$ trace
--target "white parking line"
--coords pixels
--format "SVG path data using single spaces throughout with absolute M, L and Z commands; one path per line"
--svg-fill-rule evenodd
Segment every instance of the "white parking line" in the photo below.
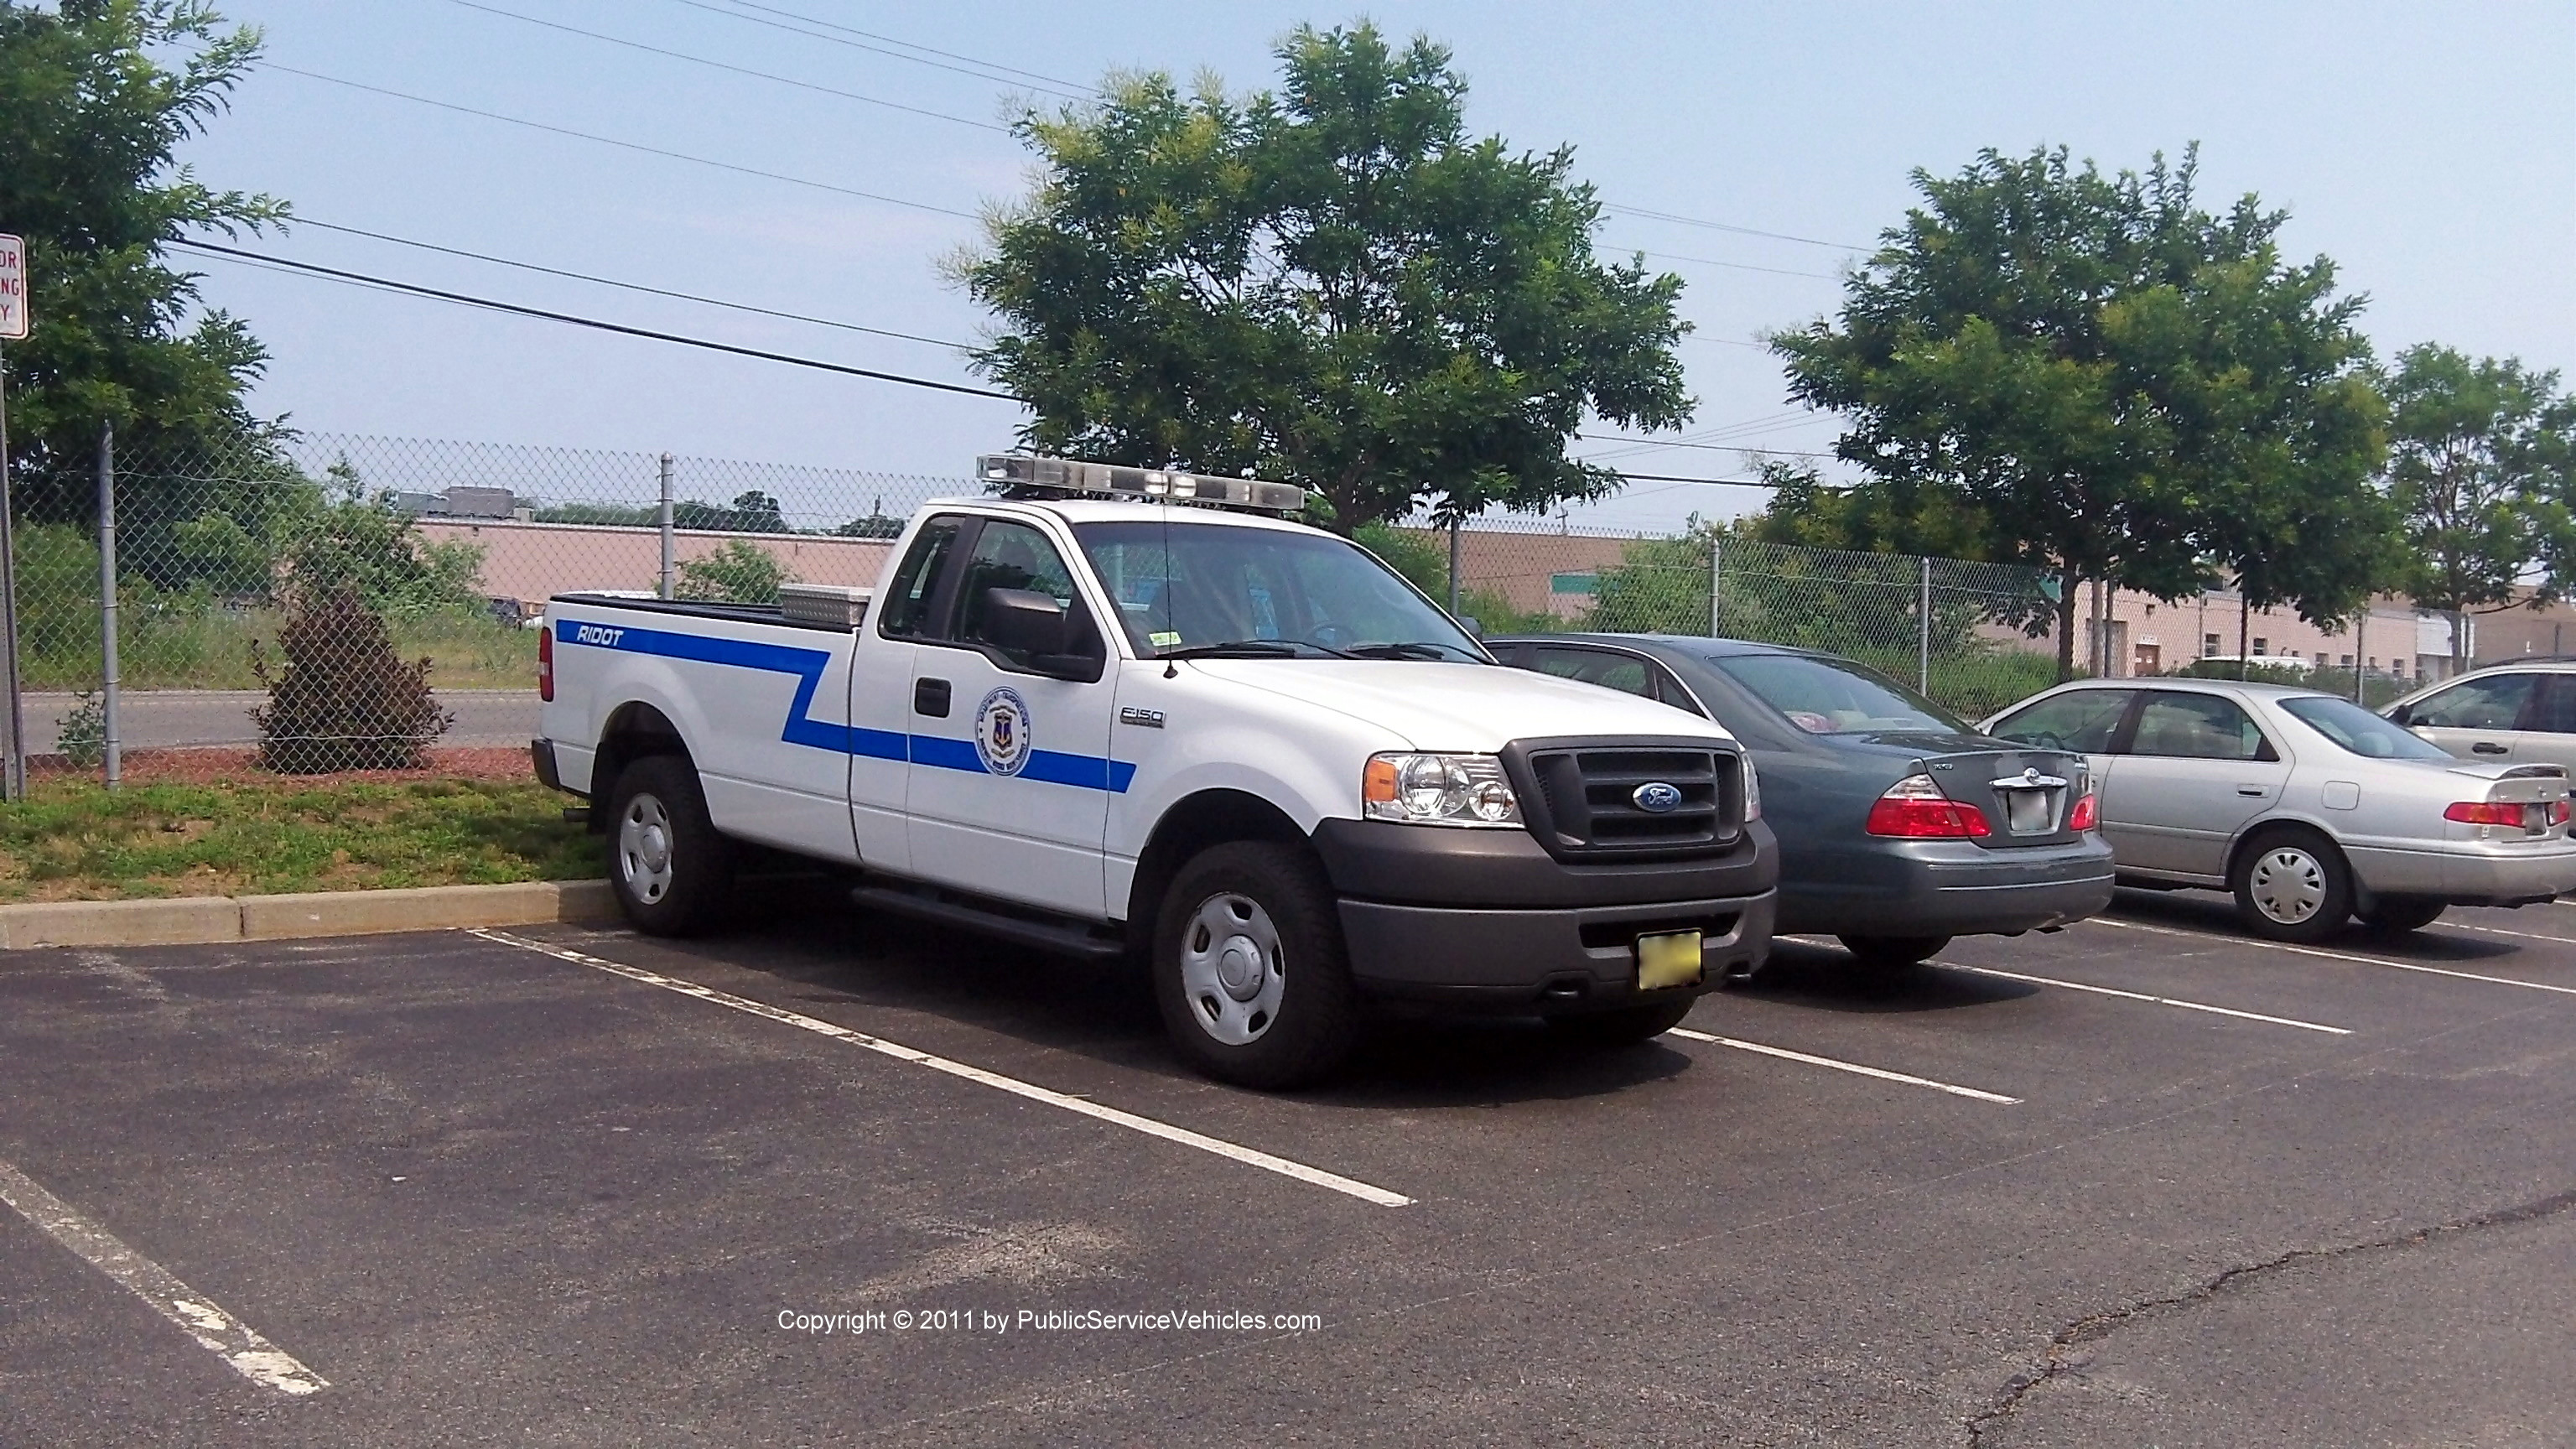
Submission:
M 1416 1200 L 1363 1182 L 928 1053 L 841 1026 L 655 972 L 479 927 L 467 933 L 500 944 L 533 951 L 754 1015 L 1171 1142 L 1191 1147 L 1385 1207 L 1409 1206 Z
M 2081 992 L 2103 995 L 2183 1009 L 2337 1035 L 2351 1035 L 2351 1029 L 2222 1007 L 2208 1004 L 1990 968 L 1941 963 L 1955 969 Z
M 2266 949 L 2435 975 L 2576 996 L 2576 987 L 2534 982 L 2447 969 L 2400 961 L 2330 951 L 2276 942 L 2247 939 L 2241 943 Z M 2097 916 L 2083 923 L 2173 936 L 2220 941 L 2231 939 L 2210 933 L 2155 926 Z
M 1713 1044 L 1903 1084 L 1927 1088 L 1957 1096 L 2003 1105 L 2019 1105 L 2022 1099 L 1878 1068 L 1756 1043 L 1675 1027 L 1668 1034 L 1688 1040 Z
M 2528 940 L 2543 941 L 2559 944 L 2576 945 L 2576 938 L 2562 937 L 2530 932 L 2516 931 L 2445 920 L 2443 927 L 2450 930 L 2464 930 Z
M 82 1215 L 10 1164 L 0 1160 L 0 1201 L 142 1300 L 254 1384 L 290 1396 L 310 1395 L 330 1386 L 326 1380 L 181 1281 Z

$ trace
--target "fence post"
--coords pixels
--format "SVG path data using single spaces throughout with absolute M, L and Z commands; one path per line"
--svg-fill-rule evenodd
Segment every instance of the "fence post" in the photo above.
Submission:
M 1450 526 L 1447 597 L 1448 612 L 1454 617 L 1458 614 L 1460 598 L 1461 538 L 1460 531 L 1462 519 L 1453 515 Z
M 674 490 L 673 456 L 666 452 L 659 456 L 659 510 L 658 523 L 660 539 L 659 596 L 668 601 L 674 597 L 675 579 Z
M 2353 674 L 2353 702 L 2366 708 L 2364 692 L 2364 673 L 2366 666 L 2366 626 L 2372 607 L 2370 599 L 2366 594 L 2363 606 L 2356 619 L 2354 627 L 2354 650 L 2352 656 Z
M 1918 675 L 1918 692 L 1928 698 L 1929 694 L 1929 661 L 1933 596 L 1933 559 L 1925 555 L 1921 560 L 1919 612 Z
M 8 732 L 6 759 L 0 762 L 0 794 L 13 801 L 26 798 L 23 702 L 20 687 L 19 639 L 15 590 L 14 545 L 6 416 L 5 365 L 0 365 L 0 673 L 5 675 Z
M 103 782 L 110 791 L 119 788 L 121 780 L 119 617 L 113 421 L 102 424 L 98 457 L 100 578 L 101 588 L 103 732 Z
M 1710 637 L 1722 636 L 1722 562 L 1723 546 L 1722 541 L 1712 534 L 1711 541 L 1710 606 Z

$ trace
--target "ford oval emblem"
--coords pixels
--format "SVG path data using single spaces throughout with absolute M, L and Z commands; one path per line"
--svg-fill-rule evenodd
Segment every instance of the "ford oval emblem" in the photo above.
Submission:
M 1666 782 L 1648 782 L 1637 787 L 1632 793 L 1632 801 L 1642 811 L 1655 814 L 1670 813 L 1683 803 L 1683 793 L 1679 787 Z

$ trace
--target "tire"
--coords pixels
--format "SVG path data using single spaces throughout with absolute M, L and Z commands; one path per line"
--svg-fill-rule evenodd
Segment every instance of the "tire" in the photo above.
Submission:
M 1907 973 L 1948 946 L 1952 938 L 1947 936 L 1890 936 L 1842 935 L 1837 938 L 1855 958 L 1855 968 L 1872 976 L 1891 977 Z
M 1647 1042 L 1679 1025 L 1694 1005 L 1696 998 L 1592 1012 L 1556 1015 L 1546 1018 L 1549 1029 L 1569 1044 L 1588 1050 L 1615 1050 Z
M 718 925 L 732 898 L 737 851 L 733 843 L 713 827 L 694 768 L 684 757 L 657 755 L 633 761 L 613 785 L 606 835 L 610 882 L 624 916 L 641 931 L 660 936 L 698 935 Z
M 1175 1049 L 1198 1070 L 1219 1080 L 1256 1089 L 1277 1090 L 1312 1084 L 1341 1066 L 1360 1037 L 1360 1015 L 1333 893 L 1316 861 L 1301 847 L 1271 842 L 1232 842 L 1209 847 L 1184 865 L 1165 894 L 1153 938 L 1152 973 L 1155 998 Z
M 2314 831 L 2274 829 L 2257 833 L 2240 851 L 2231 869 L 2230 881 L 2239 917 L 2250 932 L 2267 939 L 2309 945 L 2330 938 L 2343 928 L 2351 913 L 2352 893 L 2350 872 L 2339 851 Z
M 2383 934 L 2405 934 L 2428 926 L 2445 912 L 2448 903 L 2436 898 L 2416 896 L 2381 896 L 2362 920 L 2372 931 Z

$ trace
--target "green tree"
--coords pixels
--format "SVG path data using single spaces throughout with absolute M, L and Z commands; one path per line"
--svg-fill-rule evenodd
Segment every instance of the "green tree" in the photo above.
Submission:
M 2421 605 L 2455 614 L 2496 613 L 2523 603 L 2536 608 L 2576 588 L 2576 400 L 2558 390 L 2558 373 L 2526 369 L 2519 359 L 2471 359 L 2454 349 L 2426 343 L 2403 351 L 2385 387 L 2391 409 L 2390 496 L 2402 519 L 2406 547 L 2401 587 Z M 2454 629 L 2455 666 L 2465 664 L 2465 629 Z M 2537 568 L 2537 584 L 2526 589 L 2521 582 Z
M 2333 300 L 2333 264 L 2284 265 L 2275 238 L 2286 217 L 2248 194 L 2219 216 L 2194 201 L 2195 148 L 2173 169 L 2159 156 L 2145 175 L 2072 165 L 2063 147 L 2020 158 L 1987 151 L 1954 177 L 1912 176 L 1923 202 L 1848 281 L 1839 317 L 1774 337 L 1796 397 L 1852 419 L 1836 450 L 1875 478 L 1898 519 L 1922 514 L 1926 497 L 1943 499 L 1978 529 L 1977 557 L 2051 568 L 2063 579 L 2055 605 L 2060 674 L 2072 674 L 2080 582 L 2101 579 L 2170 599 L 2202 588 L 2221 563 L 2246 568 L 2249 582 L 2315 613 L 2335 615 L 2355 598 L 2353 579 L 2323 568 L 2256 572 L 2252 544 L 2277 550 L 2301 535 L 2281 519 L 2328 517 L 2349 528 L 2372 517 L 2365 494 L 2377 454 L 2376 399 L 2362 379 L 2368 358 L 2350 324 L 2360 299 Z
M 682 599 L 747 603 L 776 603 L 782 584 L 793 580 L 785 565 L 772 554 L 746 539 L 727 540 L 709 555 L 679 562 L 674 594 Z
M 196 277 L 165 265 L 163 247 L 192 230 L 253 231 L 287 216 L 286 204 L 272 197 L 209 188 L 173 159 L 176 146 L 208 128 L 259 53 L 259 32 L 225 25 L 204 0 L 65 0 L 50 9 L 0 0 L 0 129 L 8 155 L 0 170 L 0 222 L 27 237 L 34 327 L 29 340 L 9 346 L 9 440 L 18 474 L 18 504 L 31 518 L 85 520 L 94 506 L 93 459 L 101 422 L 113 421 L 127 446 L 158 455 L 259 450 L 270 430 L 248 412 L 241 395 L 264 367 L 266 353 L 240 320 L 218 309 L 199 311 Z
M 1588 415 L 1634 430 L 1677 426 L 1691 415 L 1673 346 L 1688 326 L 1673 314 L 1680 279 L 1595 260 L 1591 240 L 1601 212 L 1590 186 L 1570 181 L 1571 151 L 1514 155 L 1498 137 L 1470 138 L 1462 116 L 1466 90 L 1445 49 L 1419 37 L 1399 50 L 1366 23 L 1350 30 L 1299 28 L 1278 45 L 1284 90 L 1232 99 L 1211 79 L 1185 99 L 1166 74 L 1113 77 L 1100 104 L 1024 115 L 1015 128 L 1040 159 L 1037 194 L 991 222 L 988 252 L 959 258 L 953 272 L 1002 325 L 975 365 L 1033 406 L 1022 440 L 1043 452 L 1296 482 L 1323 495 L 1342 530 L 1431 507 L 1448 516 L 1499 506 L 1532 511 L 1613 491 L 1616 474 L 1568 457 L 1564 447 Z

